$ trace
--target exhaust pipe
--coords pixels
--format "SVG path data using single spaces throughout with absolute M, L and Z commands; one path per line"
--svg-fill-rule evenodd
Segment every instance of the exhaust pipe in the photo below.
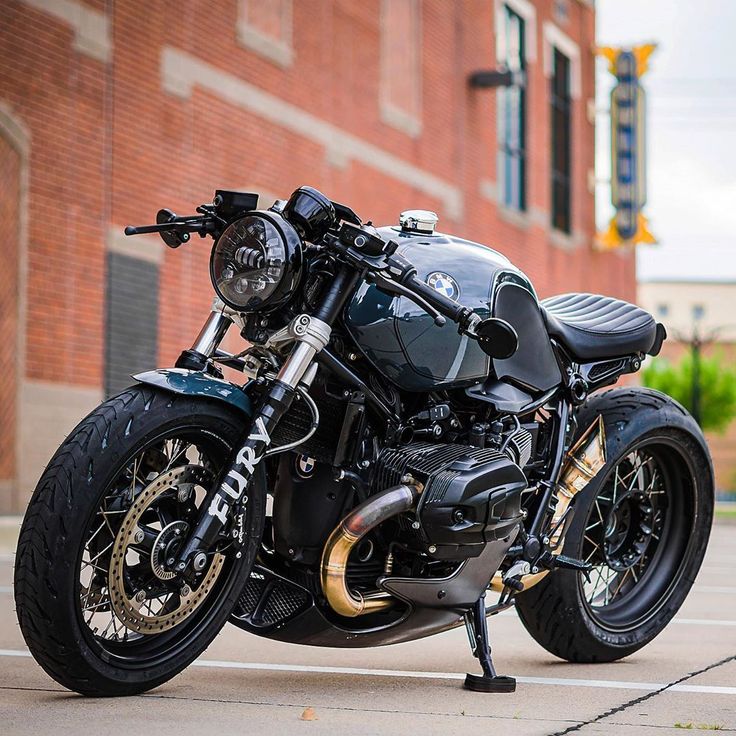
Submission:
M 353 617 L 387 609 L 395 604 L 395 599 L 387 593 L 378 591 L 366 594 L 350 590 L 346 578 L 347 563 L 351 550 L 367 533 L 384 521 L 397 514 L 412 509 L 424 487 L 411 477 L 405 477 L 402 484 L 387 489 L 373 496 L 357 507 L 343 519 L 327 540 L 323 551 L 321 563 L 321 579 L 322 589 L 332 609 L 341 616 Z
M 585 488 L 588 484 L 606 464 L 606 441 L 603 417 L 599 416 L 568 452 L 566 461 L 561 471 L 557 492 L 557 501 L 550 527 L 555 530 L 550 538 L 550 545 L 554 554 L 559 552 L 564 540 L 563 533 L 567 524 L 562 522 L 574 496 Z M 537 573 L 520 577 L 525 590 L 538 583 L 549 573 L 548 569 Z M 490 589 L 501 592 L 504 587 L 501 573 L 495 573 Z

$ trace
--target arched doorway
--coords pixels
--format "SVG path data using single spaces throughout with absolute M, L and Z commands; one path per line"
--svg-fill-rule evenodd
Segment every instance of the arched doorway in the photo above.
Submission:
M 0 378 L 0 513 L 17 512 L 19 508 L 18 469 L 18 426 L 19 396 L 24 356 L 24 311 L 25 278 L 27 167 L 29 137 L 22 122 L 0 101 Z

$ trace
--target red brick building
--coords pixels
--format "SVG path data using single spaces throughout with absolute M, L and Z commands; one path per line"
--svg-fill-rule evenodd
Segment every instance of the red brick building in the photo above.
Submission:
M 124 224 L 150 222 L 161 205 L 188 214 L 218 187 L 258 190 L 268 201 L 308 182 L 378 223 L 393 223 L 404 208 L 437 210 L 441 229 L 493 245 L 526 270 L 543 296 L 563 290 L 590 290 L 635 297 L 634 256 L 594 251 L 593 165 L 594 11 L 592 0 L 183 0 L 0 0 L 0 327 L 3 343 L 0 395 L 0 511 L 20 510 L 50 453 L 78 418 L 144 365 L 170 364 L 196 333 L 211 304 L 207 243 L 198 240 L 174 253 L 153 238 L 124 239 Z M 472 73 L 505 65 L 525 79 L 524 87 L 478 88 L 468 83 Z

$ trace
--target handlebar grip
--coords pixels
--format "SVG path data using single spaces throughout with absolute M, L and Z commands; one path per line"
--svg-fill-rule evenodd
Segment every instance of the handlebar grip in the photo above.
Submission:
M 450 298 L 442 294 L 435 289 L 416 277 L 416 275 L 412 275 L 407 281 L 406 286 L 419 295 L 446 317 L 455 322 L 460 322 L 468 311 L 467 308 Z

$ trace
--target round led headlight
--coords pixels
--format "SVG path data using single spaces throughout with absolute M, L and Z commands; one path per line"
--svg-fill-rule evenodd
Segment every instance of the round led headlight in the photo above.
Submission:
M 242 312 L 270 311 L 284 304 L 296 288 L 301 274 L 302 250 L 300 238 L 291 224 L 275 213 L 259 212 L 247 215 L 229 224 L 217 240 L 213 248 L 210 261 L 210 272 L 213 285 L 219 297 L 232 308 Z

